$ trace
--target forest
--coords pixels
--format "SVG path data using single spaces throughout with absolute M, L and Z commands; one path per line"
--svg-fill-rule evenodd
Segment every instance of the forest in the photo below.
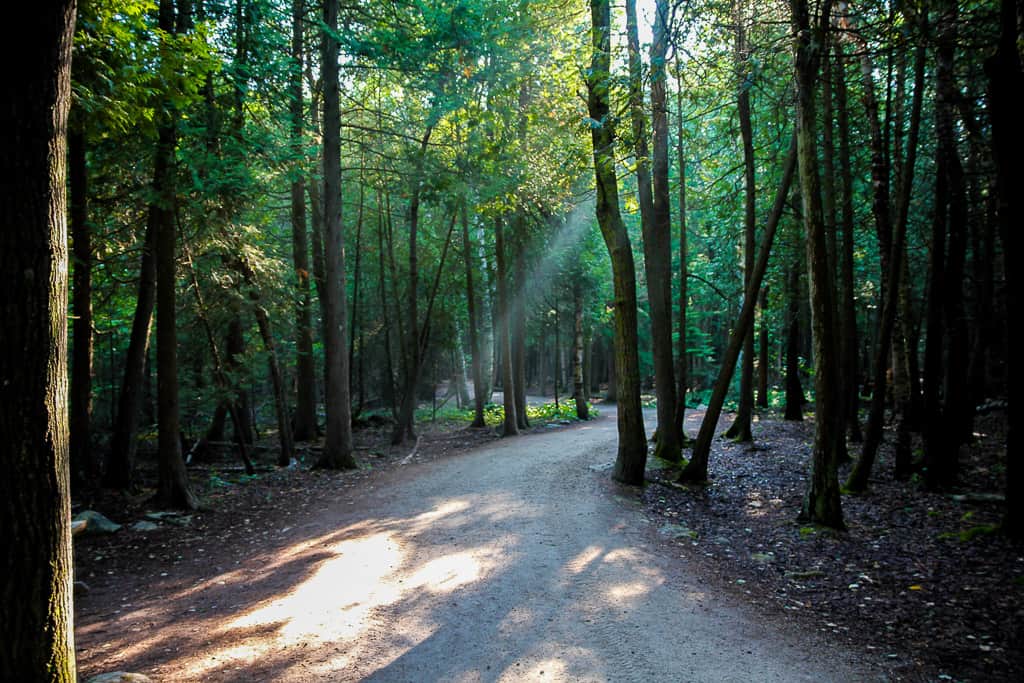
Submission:
M 803 554 L 858 556 L 869 519 L 898 536 L 888 505 L 934 518 L 949 542 L 928 547 L 953 564 L 979 561 L 1000 577 L 984 607 L 948 604 L 952 621 L 975 608 L 996 624 L 964 681 L 1021 674 L 1024 627 L 1024 505 L 1020 445 L 1019 274 L 1023 143 L 1017 94 L 1024 92 L 1024 4 L 1019 0 L 588 0 L 410 0 L 340 3 L 329 0 L 54 0 L 41 9 L 13 9 L 24 44 L 4 47 L 13 71 L 4 86 L 0 285 L 0 441 L 3 445 L 0 679 L 77 681 L 75 635 L 80 579 L 135 541 L 94 540 L 84 509 L 127 520 L 144 514 L 219 517 L 221 532 L 250 514 L 239 502 L 260 492 L 337 501 L 410 462 L 518 442 L 525 458 L 538 434 L 575 434 L 615 418 L 604 482 L 698 545 L 724 515 L 741 534 L 752 481 L 789 486 L 777 516 Z M 887 672 L 898 680 L 954 671 L 969 648 Z M 937 594 L 962 581 L 952 573 L 935 578 Z M 866 581 L 836 578 L 844 595 Z

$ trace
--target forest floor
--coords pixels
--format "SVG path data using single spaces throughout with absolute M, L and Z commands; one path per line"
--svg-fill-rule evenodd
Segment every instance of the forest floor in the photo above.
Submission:
M 651 518 L 679 551 L 721 576 L 726 587 L 763 611 L 767 618 L 791 620 L 822 633 L 885 667 L 893 679 L 915 681 L 1006 681 L 1024 678 L 1024 546 L 998 533 L 1004 488 L 1005 412 L 999 411 L 977 417 L 975 443 L 961 451 L 961 488 L 943 493 L 929 493 L 917 479 L 899 483 L 892 478 L 892 452 L 887 435 L 866 494 L 841 499 L 847 530 L 838 534 L 796 521 L 809 473 L 813 422 L 784 422 L 776 416 L 763 416 L 754 426 L 754 443 L 745 445 L 722 438 L 715 439 L 710 462 L 710 487 L 680 490 L 669 467 L 652 473 L 642 499 Z M 856 457 L 858 444 L 850 444 L 850 454 Z M 841 482 L 850 469 L 845 465 L 840 472 Z
M 448 422 L 426 427 L 417 446 L 389 447 L 387 424 L 369 422 L 355 434 L 361 470 L 335 474 L 296 467 L 246 477 L 230 458 L 191 468 L 207 509 L 191 515 L 147 518 L 146 490 L 132 498 L 99 493 L 75 506 L 99 510 L 120 523 L 153 522 L 149 532 L 127 526 L 113 535 L 76 537 L 76 577 L 90 588 L 75 598 L 80 670 L 86 677 L 111 670 L 137 670 L 159 680 L 597 680 L 657 680 L 668 671 L 679 680 L 760 680 L 1014 680 L 1024 672 L 1024 549 L 990 530 L 998 520 L 999 504 L 970 502 L 891 481 L 884 447 L 869 494 L 843 498 L 848 532 L 830 533 L 795 522 L 805 484 L 813 424 L 762 419 L 755 424 L 753 447 L 717 438 L 711 456 L 711 486 L 685 491 L 670 485 L 673 472 L 651 461 L 647 488 L 611 485 L 606 472 L 614 453 L 614 408 L 606 405 L 597 421 L 569 426 L 560 420 L 536 428 L 521 440 L 499 440 L 493 430 L 469 430 Z M 979 442 L 966 452 L 963 477 L 974 492 L 1000 492 L 1003 414 L 989 414 L 978 419 Z M 325 616 L 315 605 L 338 584 L 352 584 L 361 597 Z M 584 592 L 564 579 L 599 548 L 607 576 L 582 571 Z M 627 652 L 616 651 L 627 625 L 654 636 Z M 587 604 L 600 587 L 633 623 L 611 614 L 611 604 Z M 694 410 L 687 425 L 694 434 L 701 415 Z M 341 616 L 347 627 L 330 626 Z

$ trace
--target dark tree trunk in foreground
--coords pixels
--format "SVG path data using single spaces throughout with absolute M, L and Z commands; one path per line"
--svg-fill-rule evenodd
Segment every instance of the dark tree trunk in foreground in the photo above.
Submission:
M 617 375 L 618 453 L 612 477 L 629 484 L 643 484 L 647 449 L 640 396 L 637 327 L 636 276 L 630 240 L 620 216 L 614 150 L 615 137 L 613 120 L 609 111 L 610 61 L 610 10 L 608 0 L 590 0 L 592 24 L 592 62 L 587 81 L 588 101 L 597 191 L 596 209 L 597 219 L 612 263 L 615 299 L 615 371 Z
M 340 151 L 340 108 L 337 28 L 338 3 L 325 2 L 323 12 L 325 28 L 322 38 L 322 64 L 324 89 L 323 150 L 324 183 L 323 192 L 324 246 L 324 318 L 326 433 L 324 446 L 316 466 L 329 469 L 353 469 L 359 466 L 353 454 L 346 325 L 347 321 L 345 290 L 345 261 L 342 225 Z
M 1003 244 L 1008 311 L 1019 311 L 1022 303 L 1022 278 L 1014 271 L 1021 252 L 1020 226 L 1024 223 L 1024 211 L 1020 189 L 1024 184 L 1022 161 L 1024 157 L 1024 137 L 1019 120 L 1020 107 L 1017 103 L 1020 93 L 1024 91 L 1024 73 L 1017 47 L 1019 36 L 1017 20 L 1022 8 L 1020 0 L 1002 0 L 1000 15 L 1001 31 L 997 53 L 985 64 L 989 79 L 990 107 L 993 135 L 993 150 L 997 167 L 998 213 L 1000 234 Z M 1006 444 L 1007 468 L 1007 506 L 1003 525 L 1008 534 L 1017 538 L 1024 537 L 1024 462 L 1021 450 L 1021 399 L 1024 394 L 1024 363 L 1012 351 L 1007 358 L 1008 411 Z M 1018 349 L 1024 340 L 1011 315 L 1007 322 L 1007 349 Z
M 154 207 L 156 235 L 158 445 L 158 481 L 155 500 L 158 505 L 186 509 L 196 509 L 199 503 L 191 488 L 181 449 L 181 436 L 178 373 L 176 300 L 177 232 L 174 210 L 175 200 L 174 158 L 176 143 L 176 114 L 167 102 L 158 131 L 158 142 L 154 168 L 153 190 L 156 197 Z M 161 0 L 159 26 L 168 36 L 176 32 L 174 0 Z M 161 54 L 169 58 L 172 47 L 168 44 L 161 44 Z M 180 17 L 187 17 L 187 7 L 179 6 Z
M 69 430 L 64 406 L 67 399 L 67 244 L 65 180 L 65 132 L 70 96 L 70 66 L 75 2 L 54 2 L 41 5 L 12 5 L 6 12 L 23 41 L 6 41 L 4 62 L 14 65 L 0 87 L 4 104 L 0 118 L 4 153 L 0 157 L 0 174 L 5 180 L 0 195 L 0 308 L 6 328 L 0 340 L 0 441 L 0 465 L 5 473 L 0 486 L 0 584 L 0 679 L 11 681 L 44 681 L 72 683 L 77 679 L 73 635 L 72 568 L 68 448 Z
M 838 344 L 835 335 L 832 272 L 828 257 L 819 179 L 817 172 L 815 90 L 822 49 L 826 44 L 826 28 L 831 4 L 826 0 L 821 9 L 823 20 L 813 30 L 806 0 L 791 0 L 792 18 L 796 44 L 795 77 L 797 88 L 797 132 L 800 182 L 810 285 L 813 341 L 815 354 L 815 434 L 810 482 L 801 513 L 803 519 L 834 528 L 844 528 L 837 469 L 844 433 L 840 403 L 837 399 L 839 390 Z
M 317 426 L 316 403 L 317 391 L 313 353 L 313 336 L 310 288 L 310 272 L 304 180 L 300 166 L 303 152 L 303 110 L 302 73 L 304 57 L 303 35 L 304 25 L 304 0 L 292 0 L 292 35 L 289 91 L 291 100 L 289 106 L 292 152 L 297 159 L 291 184 L 291 217 L 293 260 L 295 276 L 296 399 L 293 436 L 296 441 L 308 441 L 316 438 Z
M 785 205 L 785 201 L 795 173 L 797 153 L 795 136 L 787 154 L 782 178 L 769 216 L 765 227 L 763 239 L 738 318 L 730 336 L 697 438 L 694 444 L 690 461 L 680 474 L 679 481 L 702 483 L 707 482 L 710 447 L 747 330 L 752 326 L 757 294 L 766 271 L 773 241 Z
M 88 220 L 86 147 L 84 134 L 79 131 L 68 135 L 68 169 L 70 196 L 70 226 L 73 249 L 72 262 L 73 279 L 72 290 L 72 347 L 69 412 L 70 432 L 70 459 L 73 481 L 80 483 L 93 481 L 97 474 L 96 462 L 91 449 L 91 428 L 93 353 L 92 283 L 91 279 L 92 259 L 91 237 Z
M 935 74 L 936 106 L 935 112 L 936 156 L 935 214 L 933 221 L 933 243 L 928 306 L 928 336 L 926 350 L 926 394 L 925 471 L 927 484 L 933 489 L 952 486 L 957 479 L 959 446 L 963 441 L 962 416 L 967 410 L 967 331 L 964 317 L 962 283 L 966 242 L 967 214 L 964 173 L 957 148 L 954 111 L 959 94 L 955 82 L 954 57 L 957 34 L 957 6 L 955 2 L 945 2 L 942 7 L 936 31 L 938 45 Z

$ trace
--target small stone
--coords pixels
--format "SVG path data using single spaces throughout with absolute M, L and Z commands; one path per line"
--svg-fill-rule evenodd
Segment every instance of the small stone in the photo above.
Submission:
M 142 520 L 130 526 L 131 530 L 139 532 L 148 532 L 157 530 L 161 528 L 160 525 L 150 521 Z
M 86 510 L 75 516 L 71 523 L 84 521 L 86 526 L 81 533 L 90 534 L 94 534 L 113 533 L 122 528 L 122 525 L 115 523 L 98 512 L 90 510 Z
M 120 671 L 116 671 L 97 675 L 87 680 L 86 683 L 152 683 L 152 679 L 142 674 Z

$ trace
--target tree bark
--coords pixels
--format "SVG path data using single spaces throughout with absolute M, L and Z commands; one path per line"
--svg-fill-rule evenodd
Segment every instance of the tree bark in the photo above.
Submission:
M 799 169 L 812 308 L 812 326 L 815 362 L 815 434 L 810 482 L 801 513 L 803 519 L 834 528 L 844 528 L 837 469 L 843 433 L 842 416 L 837 398 L 839 389 L 838 347 L 834 334 L 834 294 L 832 290 L 832 272 L 828 257 L 819 179 L 817 171 L 815 87 L 831 4 L 828 0 L 823 3 L 819 25 L 812 30 L 807 0 L 790 0 L 795 43 L 795 76 L 797 87 L 797 129 Z
M 835 65 L 832 71 L 835 91 L 835 104 L 839 137 L 839 161 L 842 192 L 841 210 L 840 271 L 839 282 L 841 338 L 840 343 L 843 407 L 846 432 L 852 442 L 858 442 L 862 439 L 859 418 L 859 401 L 858 346 L 857 319 L 854 297 L 854 235 L 855 225 L 853 179 L 851 168 L 852 161 L 844 58 L 840 41 L 834 41 Z
M 306 218 L 305 181 L 302 169 L 304 158 L 303 143 L 304 115 L 302 77 L 304 57 L 304 24 L 305 0 L 292 0 L 292 17 L 291 62 L 289 77 L 291 151 L 294 157 L 293 175 L 291 185 L 291 217 L 293 262 L 295 273 L 296 402 L 294 417 L 294 437 L 296 441 L 310 441 L 317 436 L 317 390 L 313 352 L 314 339 L 311 307 L 309 249 Z
M 874 360 L 874 389 L 866 433 L 860 457 L 844 485 L 852 492 L 862 492 L 867 489 L 868 481 L 882 436 L 885 407 L 887 357 L 891 351 L 901 293 L 905 286 L 900 282 L 904 270 L 905 240 L 913 180 L 924 88 L 924 53 L 922 48 L 918 53 L 915 68 L 915 87 L 911 109 L 911 117 L 906 150 L 906 159 L 901 163 L 900 194 L 898 198 L 897 215 L 891 242 L 892 253 L 887 260 L 890 270 L 887 279 L 890 287 L 884 293 L 883 307 L 880 322 L 879 337 Z M 907 407 L 904 403 L 901 412 L 904 420 Z
M 504 229 L 502 218 L 498 216 L 495 220 L 495 229 L 497 277 L 497 312 L 502 386 L 504 413 L 502 435 L 507 437 L 519 434 L 514 388 L 514 376 L 510 345 L 510 325 L 509 318 L 510 310 Z
M 73 249 L 72 264 L 73 277 L 72 292 L 72 348 L 69 412 L 70 432 L 70 459 L 73 482 L 84 483 L 94 480 L 97 474 L 96 460 L 91 450 L 91 431 L 93 352 L 92 282 L 91 278 L 92 260 L 91 236 L 88 221 L 88 176 L 85 135 L 80 131 L 72 131 L 68 137 L 68 170 L 70 195 L 70 224 Z
M 742 5 L 739 1 L 734 8 L 737 25 L 736 31 L 734 60 L 738 79 L 737 108 L 740 127 L 744 162 L 744 291 L 748 291 L 754 266 L 756 243 L 756 201 L 755 166 L 749 89 L 753 85 L 743 71 L 747 48 L 746 35 L 742 14 Z M 754 325 L 749 324 L 743 343 L 739 404 L 737 414 L 732 424 L 726 432 L 726 436 L 740 442 L 752 442 L 751 426 L 753 411 Z
M 472 378 L 474 397 L 474 418 L 470 426 L 472 428 L 482 428 L 486 426 L 484 415 L 485 393 L 478 327 L 477 300 L 473 276 L 472 243 L 470 239 L 468 215 L 465 197 L 460 207 L 460 219 L 461 223 L 466 283 L 467 317 L 468 315 Z
M 174 172 L 174 158 L 177 139 L 176 126 L 177 115 L 168 101 L 159 123 L 153 187 L 156 198 L 153 208 L 156 234 L 156 290 L 158 427 L 158 481 L 155 499 L 158 505 L 192 510 L 198 508 L 198 500 L 192 491 L 181 448 L 181 438 L 177 355 L 176 278 L 177 229 L 174 210 L 176 195 Z M 159 27 L 170 37 L 177 33 L 175 0 L 160 0 Z M 171 44 L 165 38 L 160 47 L 162 59 L 170 58 Z M 188 12 L 186 4 L 177 7 L 179 19 Z
M 1019 123 L 1018 96 L 1024 89 L 1024 72 L 1017 47 L 1020 35 L 1018 17 L 1021 11 L 1021 0 L 1002 0 L 1000 7 L 1000 34 L 997 52 L 986 64 L 989 86 L 993 152 L 997 167 L 998 213 L 1000 236 L 1005 254 L 1004 265 L 1007 288 L 1007 311 L 1019 311 L 1024 298 L 1022 294 L 1022 279 L 1015 270 L 1021 250 L 1020 226 L 1024 223 L 1024 211 L 1020 189 L 1024 184 L 1022 161 L 1024 157 L 1024 135 Z M 1006 510 L 1002 526 L 1008 534 L 1018 539 L 1024 537 L 1024 462 L 1021 451 L 1021 399 L 1024 394 L 1024 362 L 1012 352 L 1007 355 L 1007 384 L 1008 394 L 1006 452 L 1007 479 L 1006 484 Z M 1007 322 L 1007 349 L 1019 349 L 1023 339 L 1019 329 L 1009 315 Z
M 683 116 L 681 67 L 677 66 L 677 91 L 676 95 L 677 113 L 677 149 L 679 172 L 679 192 L 678 196 L 679 216 L 678 222 L 679 240 L 679 262 L 678 339 L 676 380 L 677 384 L 676 407 L 674 421 L 682 445 L 688 442 L 689 438 L 685 431 L 686 397 L 688 386 L 689 357 L 687 351 L 687 323 L 688 247 L 686 213 L 686 169 Z
M 0 437 L 0 465 L 5 473 L 0 487 L 0 591 L 0 679 L 72 683 L 77 679 L 74 653 L 69 474 L 69 430 L 65 409 L 67 397 L 67 321 L 66 124 L 70 102 L 70 66 L 75 7 L 74 1 L 8 6 L 7 15 L 25 42 L 9 41 L 4 49 L 5 63 L 17 65 L 3 81 L 0 120 L 4 153 L 0 158 L 0 174 L 5 179 L 0 198 L 0 311 L 7 327 L 0 342 Z
M 795 173 L 797 154 L 796 139 L 794 135 L 787 155 L 780 184 L 764 230 L 761 247 L 751 273 L 751 277 L 737 321 L 730 335 L 728 345 L 722 357 L 722 361 L 689 462 L 680 474 L 679 481 L 685 482 L 706 483 L 708 476 L 710 447 L 747 330 L 752 324 L 757 295 L 767 268 L 770 252 L 778 225 L 781 219 L 786 199 Z
M 356 469 L 358 465 L 353 453 L 346 326 L 347 322 L 345 287 L 345 259 L 342 220 L 340 153 L 340 107 L 337 27 L 338 23 L 338 3 L 325 2 L 323 12 L 325 28 L 322 38 L 322 67 L 324 88 L 323 149 L 324 184 L 323 192 L 324 240 L 324 317 L 326 434 L 324 446 L 316 465 L 328 469 Z
M 588 102 L 597 192 L 596 215 L 612 263 L 615 301 L 615 370 L 617 375 L 618 411 L 618 452 L 612 475 L 618 481 L 638 485 L 643 483 L 647 452 L 646 439 L 640 398 L 635 269 L 630 241 L 619 211 L 614 149 L 615 139 L 614 120 L 610 115 L 609 100 L 610 72 L 610 9 L 608 0 L 590 0 L 592 27 L 591 35 L 592 55 L 591 68 L 587 78 Z
M 790 421 L 803 421 L 803 405 L 806 400 L 800 376 L 799 356 L 800 338 L 800 267 L 795 263 L 789 266 L 787 277 L 786 345 L 785 364 L 786 374 L 784 419 Z
M 584 381 L 584 343 L 583 320 L 583 289 L 578 272 L 573 283 L 573 337 L 572 360 L 573 390 L 577 417 L 581 420 L 589 419 L 589 408 Z

